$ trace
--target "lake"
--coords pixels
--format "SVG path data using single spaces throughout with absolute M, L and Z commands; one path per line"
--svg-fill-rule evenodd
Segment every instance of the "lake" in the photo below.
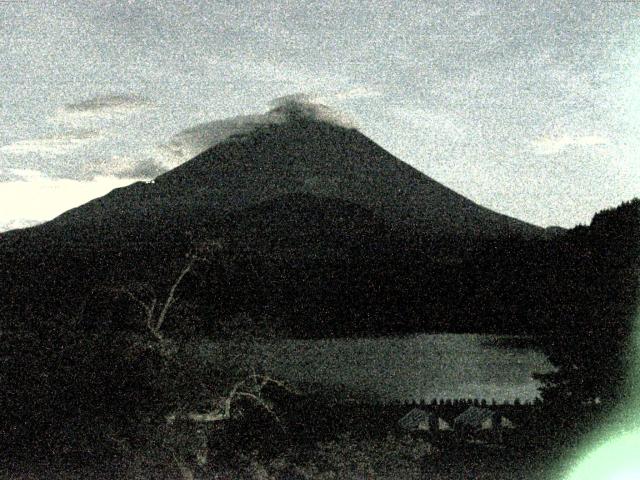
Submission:
M 314 383 L 329 386 L 341 386 L 368 394 L 382 401 L 429 400 L 436 398 L 475 398 L 511 402 L 517 398 L 523 401 L 535 399 L 539 383 L 531 378 L 533 372 L 547 372 L 554 369 L 544 354 L 522 341 L 522 337 L 472 334 L 421 334 L 409 336 L 349 339 L 293 340 L 279 340 L 260 345 L 265 368 L 275 375 L 292 383 Z M 220 345 L 211 343 L 202 352 L 211 360 L 221 352 Z M 511 342 L 518 346 L 508 346 Z

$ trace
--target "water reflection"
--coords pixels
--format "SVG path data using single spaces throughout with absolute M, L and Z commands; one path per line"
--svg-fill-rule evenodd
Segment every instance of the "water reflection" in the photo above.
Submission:
M 536 398 L 539 384 L 531 378 L 533 372 L 548 372 L 553 368 L 544 355 L 521 338 L 501 336 L 466 334 L 429 334 L 399 337 L 310 340 L 281 340 L 263 346 L 263 353 L 268 359 L 268 370 L 290 382 L 317 383 L 330 386 L 343 385 L 347 388 L 366 393 L 383 401 L 430 400 L 434 398 L 475 398 L 512 402 L 517 398 L 524 402 Z M 509 342 L 516 342 L 516 347 L 509 347 Z

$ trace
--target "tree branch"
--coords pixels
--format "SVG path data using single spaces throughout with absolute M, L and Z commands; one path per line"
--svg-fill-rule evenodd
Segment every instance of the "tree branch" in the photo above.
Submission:
M 218 398 L 217 400 L 218 406 L 211 411 L 202 413 L 196 412 L 191 412 L 180 414 L 175 412 L 165 417 L 167 423 L 171 424 L 180 419 L 205 423 L 223 421 L 228 420 L 232 418 L 232 405 L 235 400 L 241 397 L 247 398 L 251 400 L 259 406 L 264 409 L 276 419 L 282 428 L 281 420 L 274 411 L 272 407 L 262 396 L 262 392 L 265 386 L 269 384 L 274 384 L 289 391 L 298 393 L 289 387 L 286 383 L 265 375 L 253 374 L 234 384 L 226 397 Z M 256 382 L 254 386 L 246 390 L 242 388 L 250 381 Z
M 153 333 L 161 339 L 160 330 L 165 320 L 170 307 L 174 303 L 176 291 L 178 287 L 186 276 L 192 269 L 197 261 L 205 262 L 210 259 L 211 252 L 214 248 L 220 250 L 221 246 L 218 241 L 211 241 L 213 242 L 204 243 L 197 245 L 192 252 L 187 255 L 189 260 L 185 266 L 184 266 L 176 280 L 171 287 L 169 294 L 164 304 L 155 326 L 153 329 Z
M 159 335 L 160 330 L 165 319 L 168 311 L 170 307 L 174 301 L 177 288 L 182 281 L 186 275 L 191 269 L 196 261 L 196 257 L 192 256 L 186 266 L 184 267 L 174 283 L 171 288 L 167 299 L 164 304 L 157 322 L 154 328 L 155 333 Z

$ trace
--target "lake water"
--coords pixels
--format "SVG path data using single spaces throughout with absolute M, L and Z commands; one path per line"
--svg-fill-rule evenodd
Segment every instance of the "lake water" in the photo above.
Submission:
M 544 354 L 531 347 L 510 347 L 504 346 L 518 337 L 468 334 L 421 334 L 412 336 L 351 339 L 298 340 L 282 340 L 262 345 L 261 350 L 267 368 L 275 375 L 292 383 L 313 383 L 331 386 L 340 386 L 366 393 L 383 401 L 430 400 L 434 398 L 476 398 L 499 401 L 532 400 L 538 395 L 537 389 L 539 384 L 530 377 L 535 372 L 547 372 L 553 369 Z M 211 343 L 204 353 L 212 360 L 211 351 L 222 351 Z

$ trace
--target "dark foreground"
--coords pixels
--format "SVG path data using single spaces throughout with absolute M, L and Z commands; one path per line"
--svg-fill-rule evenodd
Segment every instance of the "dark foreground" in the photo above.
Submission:
M 549 425 L 547 414 L 535 406 L 503 407 L 519 425 L 498 442 L 491 439 L 461 435 L 457 432 L 442 432 L 435 436 L 425 432 L 407 432 L 398 427 L 397 421 L 407 410 L 407 406 L 344 405 L 320 403 L 307 399 L 291 405 L 277 421 L 255 412 L 247 412 L 244 419 L 208 430 L 206 446 L 200 451 L 207 459 L 198 463 L 196 456 L 178 458 L 167 441 L 180 428 L 191 438 L 197 438 L 191 425 L 174 426 L 154 439 L 148 438 L 136 446 L 110 452 L 70 452 L 47 456 L 40 450 L 11 459 L 6 457 L 2 460 L 0 478 L 23 479 L 110 479 L 114 478 L 291 480 L 322 479 L 354 480 L 411 479 L 448 480 L 460 479 L 533 480 L 559 479 L 564 465 L 580 439 L 577 431 L 570 435 Z M 446 417 L 455 414 L 437 405 L 438 414 Z

